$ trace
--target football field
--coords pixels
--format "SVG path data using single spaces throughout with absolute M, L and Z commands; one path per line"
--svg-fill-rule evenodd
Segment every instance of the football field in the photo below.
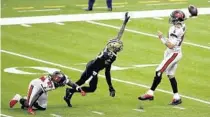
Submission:
M 104 75 L 104 71 L 100 72 L 97 90 L 93 93 L 89 93 L 84 98 L 79 94 L 75 94 L 72 100 L 73 107 L 69 108 L 63 100 L 65 92 L 65 87 L 62 87 L 48 93 L 48 107 L 46 111 L 37 111 L 35 116 L 40 117 L 141 117 L 210 117 L 210 76 L 209 72 L 210 68 L 210 1 L 208 0 L 113 0 L 113 4 L 114 8 L 112 12 L 107 12 L 105 0 L 96 0 L 94 11 L 87 12 L 82 9 L 87 7 L 87 0 L 23 0 L 19 1 L 15 0 L 2 0 L 1 35 L 1 117 L 25 117 L 30 116 L 26 110 L 20 109 L 20 103 L 13 108 L 9 108 L 9 100 L 17 93 L 23 96 L 27 95 L 28 84 L 32 79 L 37 78 L 51 70 L 57 69 L 62 71 L 69 76 L 72 81 L 77 81 L 85 68 L 85 64 L 96 57 L 105 46 L 108 40 L 113 38 L 117 35 L 122 23 L 123 15 L 126 11 L 130 11 L 131 19 L 128 23 L 122 39 L 124 44 L 123 51 L 119 53 L 117 59 L 114 63 L 111 72 L 113 85 L 116 91 L 116 95 L 114 98 L 109 96 L 109 91 Z M 142 102 L 137 99 L 138 96 L 145 93 L 152 83 L 156 67 L 162 60 L 164 51 L 166 48 L 156 36 L 158 30 L 162 31 L 166 37 L 169 28 L 168 17 L 168 13 L 175 9 L 185 9 L 191 4 L 197 6 L 200 10 L 198 17 L 189 19 L 186 22 L 187 30 L 182 48 L 183 53 L 183 57 L 179 63 L 176 75 L 179 91 L 182 97 L 183 104 L 176 106 L 167 105 L 172 99 L 172 91 L 170 83 L 166 75 L 164 73 L 162 81 L 155 93 L 155 100 Z

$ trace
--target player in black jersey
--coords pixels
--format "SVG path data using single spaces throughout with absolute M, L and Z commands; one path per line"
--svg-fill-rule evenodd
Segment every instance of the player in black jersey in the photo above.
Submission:
M 120 40 L 124 31 L 126 25 L 130 17 L 127 12 L 125 15 L 125 18 L 122 26 L 119 32 L 117 37 L 109 41 L 103 51 L 93 60 L 87 63 L 85 71 L 82 74 L 80 78 L 76 83 L 76 84 L 80 86 L 84 84 L 88 79 L 90 81 L 88 86 L 82 86 L 81 89 L 85 92 L 94 92 L 97 88 L 98 78 L 98 74 L 101 70 L 105 69 L 105 74 L 107 83 L 109 87 L 110 95 L 110 96 L 114 97 L 115 95 L 115 90 L 113 87 L 111 80 L 111 76 L 110 72 L 112 63 L 116 60 L 117 54 L 119 52 L 123 49 L 123 42 Z M 71 99 L 73 94 L 76 92 L 78 92 L 77 89 L 73 88 L 67 88 L 66 90 L 66 94 L 64 97 L 65 102 L 66 102 L 69 107 L 73 107 L 72 106 L 70 102 Z

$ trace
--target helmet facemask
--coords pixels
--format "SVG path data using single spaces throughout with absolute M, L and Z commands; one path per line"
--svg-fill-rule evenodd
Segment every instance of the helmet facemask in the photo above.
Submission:
M 106 46 L 107 50 L 115 53 L 119 52 L 123 50 L 123 42 L 121 40 L 117 39 L 113 39 L 109 41 Z

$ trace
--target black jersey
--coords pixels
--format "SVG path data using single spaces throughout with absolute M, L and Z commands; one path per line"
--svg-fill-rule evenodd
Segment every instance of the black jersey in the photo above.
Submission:
M 109 51 L 106 49 L 104 49 L 96 58 L 88 63 L 88 67 L 89 67 L 93 70 L 97 72 L 99 72 L 100 70 L 104 70 L 102 69 L 109 67 L 107 68 L 111 68 L 111 64 L 116 60 L 116 53 Z

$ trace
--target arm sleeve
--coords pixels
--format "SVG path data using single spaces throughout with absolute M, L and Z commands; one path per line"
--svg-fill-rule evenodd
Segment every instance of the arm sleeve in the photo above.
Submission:
M 111 71 L 111 65 L 110 65 L 106 67 L 105 72 L 106 80 L 109 87 L 112 87 L 111 76 L 110 69 Z

